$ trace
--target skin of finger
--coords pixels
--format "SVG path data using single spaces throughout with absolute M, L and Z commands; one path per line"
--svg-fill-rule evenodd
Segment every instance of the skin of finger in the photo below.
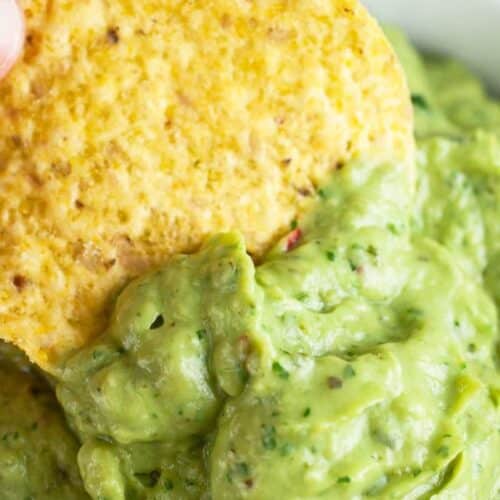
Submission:
M 25 28 L 22 12 L 16 0 L 0 0 L 0 78 L 4 77 L 12 67 L 18 58 L 23 46 Z

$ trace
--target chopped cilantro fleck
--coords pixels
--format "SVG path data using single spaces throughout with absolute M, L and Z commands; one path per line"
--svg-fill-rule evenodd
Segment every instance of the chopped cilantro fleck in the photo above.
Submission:
M 92 358 L 97 361 L 97 360 L 101 359 L 104 355 L 104 352 L 102 351 L 96 350 L 92 352 Z
M 387 229 L 392 233 L 396 235 L 399 235 L 399 230 L 394 223 L 390 223 L 387 225 Z
M 406 311 L 409 316 L 417 317 L 423 315 L 423 311 L 421 309 L 413 308 L 408 308 Z
M 337 483 L 342 484 L 346 484 L 351 482 L 351 478 L 348 476 L 342 476 L 337 479 Z
M 327 193 L 322 189 L 318 189 L 317 192 L 320 198 L 325 199 L 327 197 Z
M 276 448 L 277 444 L 276 435 L 276 430 L 274 426 L 268 425 L 262 425 L 262 444 L 264 448 L 268 450 L 272 450 Z
M 333 251 L 327 251 L 326 254 L 327 259 L 332 262 L 335 261 L 336 257 L 336 253 Z
M 289 378 L 289 373 L 279 362 L 275 361 L 272 365 L 272 369 L 275 374 L 281 378 L 285 380 Z
M 346 379 L 354 377 L 357 374 L 352 366 L 352 365 L 349 364 L 345 366 L 343 370 L 343 377 Z
M 283 456 L 287 456 L 291 454 L 294 448 L 294 446 L 290 443 L 286 443 L 280 447 L 280 454 Z
M 234 472 L 239 475 L 242 476 L 248 476 L 249 472 L 249 467 L 247 463 L 245 462 L 240 462 L 235 464 L 234 468 Z
M 420 108 L 421 109 L 427 110 L 429 109 L 429 105 L 425 97 L 420 94 L 412 94 L 411 96 L 412 104 L 416 107 Z
M 20 434 L 16 431 L 14 432 L 9 432 L 5 433 L 2 437 L 2 441 L 5 441 L 11 438 L 15 440 L 16 439 L 18 439 L 19 435 Z
M 472 353 L 476 352 L 477 348 L 476 344 L 472 343 L 468 344 L 468 351 Z

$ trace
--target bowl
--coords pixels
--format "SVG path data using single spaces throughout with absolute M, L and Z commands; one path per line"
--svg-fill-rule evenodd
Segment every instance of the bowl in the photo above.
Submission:
M 459 59 L 483 78 L 493 93 L 500 95 L 500 0 L 418 0 L 362 0 L 362 2 L 379 21 L 399 26 L 407 32 L 412 39 L 422 50 L 451 56 Z

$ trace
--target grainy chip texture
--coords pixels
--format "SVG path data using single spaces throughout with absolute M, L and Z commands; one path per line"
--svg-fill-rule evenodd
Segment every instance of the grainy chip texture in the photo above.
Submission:
M 398 62 L 378 26 L 356 0 L 21 0 L 28 24 L 24 57 L 0 88 L 0 336 L 19 345 L 41 366 L 50 370 L 61 356 L 102 331 L 114 297 L 129 279 L 168 260 L 173 253 L 195 249 L 209 233 L 235 228 L 243 231 L 250 251 L 258 255 L 285 229 L 313 193 L 317 183 L 331 169 L 352 156 L 370 154 L 408 158 L 412 155 L 411 112 L 406 85 Z

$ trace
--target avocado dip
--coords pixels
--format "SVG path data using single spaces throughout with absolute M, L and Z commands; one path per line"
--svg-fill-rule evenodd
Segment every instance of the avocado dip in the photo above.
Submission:
M 243 239 L 235 232 L 212 237 L 197 254 L 176 256 L 166 267 L 130 284 L 118 299 L 107 332 L 63 363 L 56 378 L 47 382 L 19 355 L 6 345 L 1 349 L 0 488 L 4 499 L 217 499 L 423 499 L 484 500 L 500 498 L 500 397 L 498 311 L 500 304 L 500 104 L 487 97 L 480 82 L 456 61 L 420 56 L 399 31 L 387 32 L 405 68 L 415 110 L 415 133 L 418 145 L 416 193 L 410 183 L 405 166 L 361 159 L 338 167 L 318 190 L 309 211 L 291 224 L 290 230 L 257 266 L 247 254 Z

